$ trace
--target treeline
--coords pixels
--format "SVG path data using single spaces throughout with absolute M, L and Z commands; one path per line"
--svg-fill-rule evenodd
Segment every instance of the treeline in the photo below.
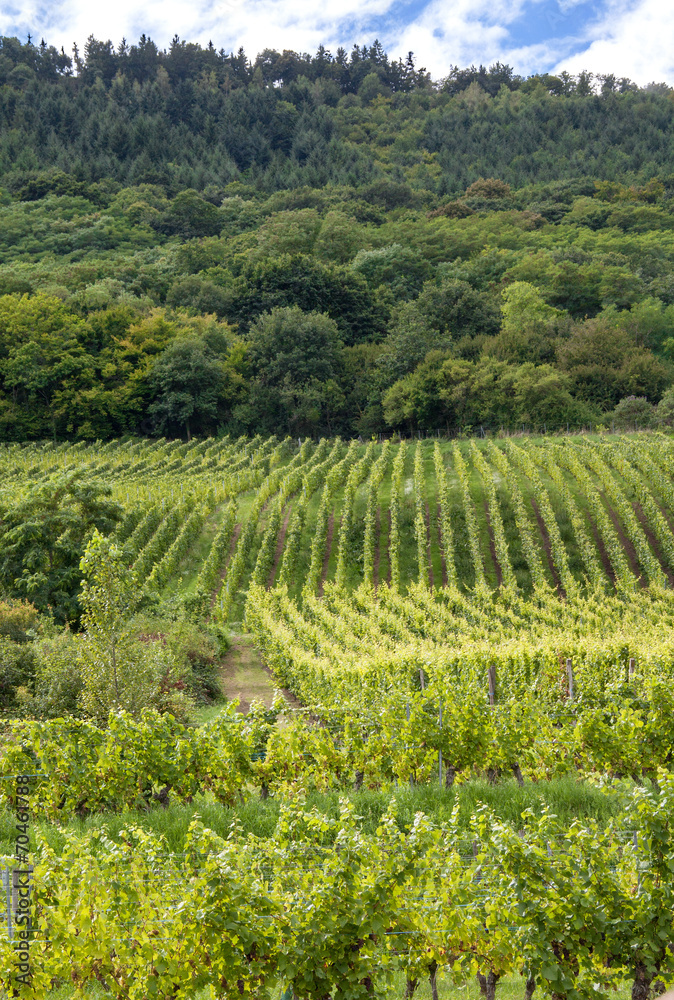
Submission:
M 412 60 L 391 62 L 378 44 L 343 54 L 262 53 L 255 61 L 176 40 L 164 54 L 145 38 L 136 47 L 89 41 L 82 57 L 4 38 L 0 51 L 0 292 L 0 430 L 3 439 L 104 438 L 129 433 L 180 435 L 214 433 L 369 434 L 529 426 L 545 430 L 605 423 L 643 426 L 670 421 L 669 387 L 674 383 L 674 183 L 669 154 L 674 100 L 665 84 L 638 89 L 625 78 L 517 77 L 508 66 L 456 69 L 436 84 Z
M 143 34 L 137 44 L 129 45 L 124 38 L 115 49 L 111 41 L 97 40 L 93 35 L 89 37 L 81 55 L 76 44 L 72 47 L 73 57 L 43 41 L 36 47 L 31 37 L 24 45 L 16 38 L 2 38 L 2 55 L 14 66 L 28 67 L 40 78 L 53 82 L 61 78 L 75 78 L 85 86 L 99 79 L 108 86 L 120 73 L 139 85 L 155 77 L 161 67 L 172 84 L 199 80 L 205 74 L 212 74 L 217 82 L 234 88 L 244 86 L 252 82 L 285 86 L 303 76 L 310 80 L 329 79 L 335 82 L 343 94 L 356 92 L 365 76 L 374 71 L 392 92 L 402 92 L 430 84 L 430 76 L 425 69 L 415 69 L 413 53 L 409 52 L 406 59 L 391 60 L 377 39 L 369 46 L 354 45 L 349 53 L 341 46 L 334 55 L 321 44 L 315 55 L 285 50 L 281 53 L 267 48 L 252 62 L 241 47 L 236 53 L 215 48 L 211 41 L 206 48 L 197 43 L 189 43 L 175 35 L 168 49 L 160 50 L 152 39 Z M 469 70 L 480 79 L 504 78 L 512 87 L 523 81 L 509 68 L 496 64 L 493 69 Z
M 288 51 L 265 50 L 251 61 L 243 51 L 228 53 L 175 38 L 166 52 L 144 36 L 135 46 L 89 39 L 81 56 L 76 47 L 72 56 L 43 43 L 38 46 L 0 38 L 0 172 L 12 193 L 24 189 L 37 171 L 52 167 L 88 182 L 114 179 L 126 184 L 159 183 L 173 194 L 186 187 L 218 190 L 246 174 L 257 190 L 269 192 L 302 185 L 363 184 L 390 173 L 397 182 L 408 174 L 413 190 L 457 194 L 480 176 L 497 176 L 516 186 L 533 181 L 592 175 L 612 181 L 627 174 L 644 177 L 670 168 L 669 140 L 674 109 L 670 88 L 661 83 L 640 89 L 629 80 L 591 74 L 518 77 L 509 66 L 453 68 L 444 80 L 432 81 L 410 52 L 406 59 L 390 60 L 379 43 L 330 53 L 321 47 L 314 56 Z
M 671 188 L 668 180 L 633 186 L 588 181 L 513 191 L 500 180 L 475 181 L 460 199 L 440 201 L 435 209 L 395 204 L 406 185 L 383 180 L 361 189 L 299 189 L 264 198 L 231 194 L 218 207 L 191 189 L 170 198 L 158 185 L 119 189 L 103 212 L 83 196 L 49 194 L 35 201 L 11 202 L 0 208 L 5 223 L 0 305 L 0 433 L 3 439 L 104 438 L 130 433 L 182 435 L 215 433 L 359 434 L 529 427 L 549 430 L 608 422 L 629 427 L 671 422 L 670 384 L 674 383 L 674 299 Z M 50 176 L 66 185 L 70 175 Z

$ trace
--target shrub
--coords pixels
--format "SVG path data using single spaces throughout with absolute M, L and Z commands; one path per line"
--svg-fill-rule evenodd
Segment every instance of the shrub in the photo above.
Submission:
M 488 178 L 486 179 L 481 177 L 467 188 L 465 193 L 465 197 L 478 197 L 488 199 L 498 199 L 510 197 L 511 192 L 510 185 L 496 178 Z
M 427 217 L 430 219 L 439 217 L 456 218 L 460 219 L 475 214 L 473 209 L 460 200 L 453 200 L 429 212 Z
M 656 417 L 658 425 L 670 427 L 674 426 L 674 388 L 670 388 L 663 395 L 656 409 Z
M 17 643 L 26 642 L 31 636 L 27 633 L 37 625 L 39 615 L 38 610 L 26 600 L 0 600 L 0 637 L 5 637 Z
M 620 400 L 612 412 L 605 417 L 617 428 L 627 430 L 637 428 L 641 429 L 653 427 L 656 423 L 657 413 L 656 407 L 649 402 L 646 397 L 631 395 Z
M 57 635 L 37 642 L 34 647 L 36 662 L 34 693 L 33 699 L 24 696 L 22 700 L 26 712 L 40 718 L 56 718 L 69 715 L 80 716 L 84 714 L 81 702 L 83 683 L 78 653 L 78 638 L 67 629 Z
M 29 691 L 33 688 L 35 673 L 35 656 L 32 645 L 15 642 L 8 638 L 0 636 L 0 710 L 5 711 L 15 709 L 17 705 L 17 692 L 21 687 Z

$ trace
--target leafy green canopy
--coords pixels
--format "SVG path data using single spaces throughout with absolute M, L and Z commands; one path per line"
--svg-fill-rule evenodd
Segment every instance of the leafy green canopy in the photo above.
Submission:
M 58 473 L 29 488 L 25 496 L 12 503 L 3 500 L 0 509 L 0 586 L 5 594 L 12 597 L 26 597 L 41 611 L 50 611 L 59 622 L 78 620 L 80 610 L 78 599 L 81 579 L 80 562 L 88 539 L 94 530 L 109 533 L 122 516 L 122 508 L 111 499 L 111 488 L 98 479 L 79 471 L 74 473 Z
M 391 61 L 379 44 L 312 56 L 266 50 L 254 59 L 176 40 L 162 53 L 148 37 L 117 49 L 92 37 L 72 59 L 53 48 L 0 40 L 0 440 L 100 439 L 132 433 L 192 436 L 224 431 L 351 435 L 529 423 L 546 428 L 627 418 L 614 408 L 633 395 L 646 422 L 674 378 L 674 179 L 669 158 L 674 109 L 671 88 L 588 74 L 520 78 L 507 65 L 454 70 L 436 82 L 412 60 Z M 278 325 L 283 314 L 284 374 L 272 378 L 258 349 L 259 331 Z M 333 322 L 339 343 L 311 373 L 310 326 L 321 344 Z

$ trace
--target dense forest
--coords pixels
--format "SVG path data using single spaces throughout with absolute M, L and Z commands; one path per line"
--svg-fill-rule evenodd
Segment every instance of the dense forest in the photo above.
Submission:
M 456 68 L 437 82 L 413 58 L 390 60 L 379 44 L 313 55 L 265 50 L 255 58 L 175 40 L 165 52 L 147 38 L 117 46 L 90 38 L 83 53 L 0 38 L 0 440 L 105 438 L 132 433 L 186 437 L 216 432 L 362 435 L 532 427 L 668 425 L 674 418 L 674 90 L 662 83 L 640 88 L 627 79 L 592 74 L 519 77 L 507 66 Z

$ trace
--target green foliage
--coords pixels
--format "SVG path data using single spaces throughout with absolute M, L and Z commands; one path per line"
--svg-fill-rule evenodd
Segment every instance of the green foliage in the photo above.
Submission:
M 430 351 L 446 350 L 469 358 L 478 356 L 486 338 L 498 332 L 499 322 L 497 309 L 491 297 L 472 288 L 469 283 L 449 277 L 436 282 L 427 282 L 416 299 L 397 308 L 393 315 L 389 334 L 378 363 L 383 377 L 389 385 L 397 379 L 414 371 Z
M 2 554 L 0 558 L 0 579 L 4 592 L 15 597 L 28 597 L 39 610 L 50 613 L 60 622 L 77 620 L 79 614 L 80 560 L 88 540 L 94 531 L 110 532 L 121 518 L 122 508 L 111 499 L 111 488 L 98 478 L 80 470 L 53 474 L 30 486 L 23 496 L 10 503 L 5 498 L 0 509 L 0 536 L 2 540 Z
M 35 661 L 35 653 L 31 645 L 17 643 L 4 636 L 0 636 L 0 711 L 11 709 L 17 710 L 20 706 L 22 698 L 28 696 L 33 686 L 36 668 Z
M 218 417 L 223 415 L 223 409 L 231 399 L 227 400 L 227 380 L 222 357 L 212 352 L 208 344 L 197 338 L 181 338 L 173 341 L 154 363 L 150 377 L 154 398 L 149 410 L 154 426 L 161 435 L 184 431 L 189 441 L 193 432 L 202 433 L 215 430 Z
M 83 682 L 82 702 L 87 713 L 96 719 L 106 719 L 110 711 L 122 709 L 138 716 L 145 707 L 159 704 L 166 698 L 177 713 L 185 712 L 186 703 L 175 683 L 178 679 L 175 660 L 169 648 L 154 636 L 136 637 L 131 619 L 139 598 L 138 578 L 128 566 L 124 552 L 96 531 L 84 552 L 80 565 L 84 577 L 81 598 L 83 609 L 82 623 L 85 631 L 79 650 Z
M 220 656 L 227 644 L 214 628 L 201 626 L 184 617 L 173 620 L 165 615 L 161 616 L 140 612 L 134 616 L 131 624 L 136 639 L 144 643 L 161 642 L 174 664 L 176 691 L 184 690 L 197 704 L 204 705 L 221 699 L 220 678 Z M 173 706 L 162 704 L 162 708 L 170 708 Z
M 339 335 L 336 323 L 327 315 L 315 312 L 305 313 L 297 307 L 275 308 L 259 318 L 249 331 L 247 342 L 253 379 L 248 402 L 236 411 L 237 417 L 249 426 L 271 431 L 274 427 L 288 427 L 294 433 L 313 433 L 324 427 L 330 430 L 345 401 L 341 388 L 342 366 Z
M 188 189 L 180 192 L 173 200 L 168 208 L 158 219 L 153 219 L 152 223 L 155 228 L 168 235 L 178 235 L 185 239 L 218 235 L 222 227 L 222 218 L 218 209 L 209 202 L 200 197 L 197 191 Z
M 1 151 L 0 246 L 0 438 L 7 440 L 107 439 L 127 433 L 213 433 L 218 428 L 369 435 L 387 429 L 384 398 L 402 378 L 427 382 L 426 359 L 431 350 L 479 365 L 488 356 L 507 363 L 516 382 L 521 364 L 549 365 L 557 374 L 550 402 L 498 413 L 498 424 L 514 429 L 522 419 L 544 423 L 591 424 L 630 394 L 655 402 L 670 385 L 674 302 L 672 184 L 664 151 L 673 107 L 667 93 L 628 86 L 603 90 L 589 76 L 521 79 L 507 67 L 453 72 L 441 86 L 409 63 L 391 63 L 377 46 L 345 61 L 264 53 L 255 63 L 195 46 L 154 53 L 144 71 L 147 44 L 119 53 L 93 41 L 78 71 L 77 103 L 46 55 L 5 39 L 2 59 L 33 82 L 9 87 Z M 301 370 L 291 375 L 285 403 L 265 398 L 247 355 L 245 337 L 261 316 L 279 308 L 326 314 L 336 323 L 342 347 L 334 372 L 308 385 Z M 412 426 L 461 428 L 462 423 L 424 387 L 427 413 Z M 58 169 L 43 161 L 47 122 L 63 154 Z M 472 426 L 494 424 L 493 408 L 469 415 Z
M 77 637 L 67 629 L 59 634 L 45 637 L 34 644 L 36 662 L 34 686 L 30 692 L 31 697 L 24 699 L 23 710 L 28 716 L 47 719 L 68 716 L 79 717 L 84 714 L 82 698 L 84 684 L 79 653 L 80 648 Z
M 353 259 L 351 266 L 353 271 L 363 276 L 372 287 L 376 288 L 383 285 L 388 288 L 396 300 L 414 298 L 419 294 L 424 280 L 429 276 L 429 265 L 418 252 L 397 243 L 374 250 L 361 250 Z
M 669 381 L 668 371 L 663 363 L 647 350 L 638 346 L 627 331 L 615 322 L 614 314 L 608 314 L 577 324 L 568 339 L 559 350 L 559 366 L 571 377 L 576 395 L 602 409 L 610 409 L 627 395 L 644 396 L 652 401 L 658 400 Z
M 273 254 L 258 263 L 250 262 L 243 268 L 239 277 L 227 291 L 231 298 L 226 313 L 228 319 L 238 322 L 243 332 L 261 313 L 283 307 L 297 307 L 306 312 L 316 311 L 328 314 L 338 325 L 341 338 L 347 345 L 380 339 L 384 327 L 383 320 L 375 298 L 364 279 L 350 269 L 327 264 L 302 254 L 292 255 L 282 252 Z
M 606 421 L 610 421 L 612 426 L 620 430 L 627 430 L 638 427 L 642 429 L 655 427 L 659 410 L 644 397 L 637 397 L 633 395 L 622 399 L 610 413 L 606 414 Z M 667 401 L 661 410 L 664 414 Z
M 542 428 L 544 424 L 551 429 L 565 427 L 569 422 L 576 425 L 591 421 L 593 409 L 578 404 L 570 393 L 571 381 L 568 375 L 549 365 L 528 363 L 513 365 L 487 357 L 475 362 L 454 359 L 442 353 L 432 351 L 413 373 L 398 381 L 383 396 L 385 420 L 389 426 L 428 431 L 442 428 L 518 426 L 526 425 Z
M 564 317 L 563 313 L 546 304 L 540 292 L 528 282 L 515 282 L 503 289 L 502 324 L 500 333 L 484 345 L 487 353 L 503 360 L 520 364 L 529 361 L 537 364 L 555 362 L 556 342 L 563 333 Z

